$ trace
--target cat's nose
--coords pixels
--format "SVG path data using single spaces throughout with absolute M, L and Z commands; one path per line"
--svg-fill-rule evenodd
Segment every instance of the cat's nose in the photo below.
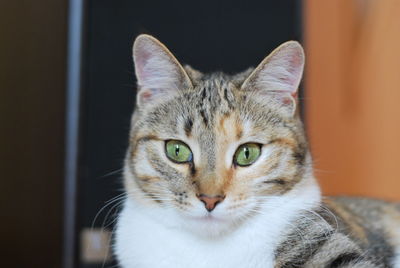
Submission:
M 215 208 L 217 204 L 218 204 L 224 200 L 225 196 L 221 195 L 217 195 L 211 196 L 204 194 L 197 194 L 197 196 L 201 202 L 203 202 L 207 210 L 210 212 Z

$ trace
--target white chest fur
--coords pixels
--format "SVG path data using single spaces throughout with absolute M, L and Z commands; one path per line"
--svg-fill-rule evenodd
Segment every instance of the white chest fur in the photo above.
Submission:
M 186 231 L 178 229 L 167 228 L 163 225 L 144 215 L 133 212 L 134 206 L 126 204 L 118 222 L 116 252 L 123 268 L 144 267 L 247 267 L 273 267 L 273 254 L 274 246 L 272 241 L 266 241 L 266 235 L 258 232 L 255 226 L 247 226 L 240 230 L 223 238 L 214 240 L 207 239 L 203 239 Z
M 126 200 L 118 222 L 116 237 L 115 252 L 123 268 L 149 267 L 193 267 L 197 268 L 224 267 L 250 267 L 254 268 L 261 267 L 266 268 L 274 266 L 274 252 L 277 246 L 282 239 L 286 229 L 304 209 L 310 209 L 319 203 L 319 189 L 309 189 L 304 193 L 293 196 L 282 197 L 281 206 L 276 206 L 269 211 L 252 219 L 232 233 L 221 238 L 216 239 L 202 238 L 179 228 L 168 227 L 163 223 L 150 216 L 146 213 L 130 199 Z

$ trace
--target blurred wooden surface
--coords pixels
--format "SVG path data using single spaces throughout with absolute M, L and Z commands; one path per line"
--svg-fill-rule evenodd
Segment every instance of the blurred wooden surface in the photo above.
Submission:
M 61 267 L 62 205 L 64 124 L 64 111 L 66 43 L 66 0 L 46 0 L 38 2 L 31 0 L 29 1 L 0 1 L 0 149 L 0 168 L 1 172 L 0 195 L 1 226 L 0 230 L 1 242 L 0 246 L 2 267 L 43 267 Z
M 305 39 L 307 59 L 305 104 L 307 127 L 316 167 L 316 174 L 326 195 L 358 195 L 400 200 L 400 28 L 400 1 L 394 0 L 370 1 L 364 0 L 354 1 L 345 0 L 331 1 L 307 0 L 304 7 L 305 17 Z

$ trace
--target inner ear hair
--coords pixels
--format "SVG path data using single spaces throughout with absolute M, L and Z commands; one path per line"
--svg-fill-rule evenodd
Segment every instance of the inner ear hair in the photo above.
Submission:
M 187 88 L 192 86 L 191 80 L 180 63 L 178 61 L 173 55 L 162 43 L 152 36 L 143 34 L 138 36 L 135 41 L 133 47 L 133 56 L 139 92 L 138 93 L 138 105 L 141 106 L 150 103 L 164 100 L 183 88 Z
M 289 107 L 294 114 L 297 100 L 297 92 L 302 76 L 305 58 L 302 46 L 296 41 L 289 41 L 282 44 L 271 53 L 260 63 L 243 83 L 241 87 L 242 90 L 255 91 L 263 95 L 268 95 L 275 99 L 279 103 L 283 106 Z

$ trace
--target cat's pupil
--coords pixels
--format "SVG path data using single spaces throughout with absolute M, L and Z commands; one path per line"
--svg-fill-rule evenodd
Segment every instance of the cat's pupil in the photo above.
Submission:
M 247 147 L 244 148 L 244 153 L 247 160 L 249 157 L 249 153 L 250 155 L 249 148 Z
M 179 145 L 175 145 L 175 155 L 178 156 L 179 154 L 179 149 L 180 151 Z

